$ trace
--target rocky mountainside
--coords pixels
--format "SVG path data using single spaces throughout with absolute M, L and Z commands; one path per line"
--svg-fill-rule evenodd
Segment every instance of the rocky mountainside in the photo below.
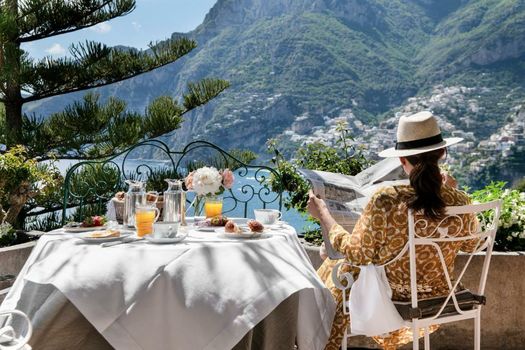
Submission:
M 218 0 L 199 27 L 186 35 L 196 39 L 200 46 L 186 58 L 156 71 L 98 90 L 104 96 L 115 95 L 127 100 L 131 109 L 142 109 L 155 97 L 165 94 L 180 95 L 188 81 L 212 76 L 228 79 L 232 86 L 217 99 L 186 118 L 183 128 L 165 137 L 173 145 L 181 145 L 193 139 L 206 139 L 227 148 L 244 147 L 263 153 L 267 139 L 277 137 L 285 142 L 285 147 L 296 147 L 306 139 L 315 139 L 315 132 L 332 125 L 334 119 L 352 115 L 360 125 L 378 125 L 380 121 L 393 117 L 411 98 L 430 97 L 437 86 L 448 87 L 463 87 L 472 94 L 462 99 L 476 99 L 480 108 L 470 109 L 452 99 L 439 109 L 443 118 L 479 139 L 488 137 L 504 125 L 512 111 L 525 100 L 525 0 Z M 45 113 L 58 109 L 71 100 L 71 95 L 28 107 L 31 111 Z M 359 134 L 362 130 L 356 127 L 354 133 Z M 292 142 L 290 133 L 297 135 Z

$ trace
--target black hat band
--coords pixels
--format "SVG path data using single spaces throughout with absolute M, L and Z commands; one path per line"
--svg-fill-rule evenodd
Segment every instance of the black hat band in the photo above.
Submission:
M 423 147 L 430 146 L 443 142 L 443 139 L 441 133 L 440 134 L 430 137 L 427 138 L 410 141 L 400 142 L 396 142 L 395 150 L 405 150 L 419 148 Z

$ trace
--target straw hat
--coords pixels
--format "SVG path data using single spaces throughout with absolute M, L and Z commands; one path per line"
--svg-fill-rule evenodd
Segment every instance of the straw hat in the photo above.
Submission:
M 393 157 L 405 157 L 435 150 L 453 145 L 462 141 L 462 138 L 443 138 L 436 119 L 430 111 L 424 111 L 408 116 L 402 116 L 399 121 L 397 132 L 397 137 L 396 146 L 385 150 L 379 153 L 379 156 L 384 158 Z

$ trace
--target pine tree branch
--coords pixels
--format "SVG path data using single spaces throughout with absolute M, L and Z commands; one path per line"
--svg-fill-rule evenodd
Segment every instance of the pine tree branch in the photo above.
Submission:
M 135 0 L 74 0 L 70 1 L 58 0 L 27 0 L 19 3 L 19 9 L 20 17 L 18 18 L 19 34 L 18 43 L 33 41 L 83 29 L 114 18 L 126 15 L 135 9 Z
M 185 110 L 183 111 L 182 115 L 188 112 L 193 109 L 205 104 L 217 96 L 226 89 L 230 86 L 229 82 L 224 80 L 218 79 L 206 78 L 197 83 L 188 83 L 188 93 L 183 97 Z
M 80 45 L 71 47 L 72 58 L 53 59 L 46 58 L 31 66 L 25 66 L 22 78 L 24 90 L 32 91 L 33 95 L 23 98 L 24 103 L 66 93 L 90 89 L 107 85 L 134 77 L 171 63 L 188 53 L 196 47 L 195 41 L 185 38 L 177 38 L 151 47 L 151 52 L 134 50 L 125 51 L 107 47 L 101 44 L 90 42 Z

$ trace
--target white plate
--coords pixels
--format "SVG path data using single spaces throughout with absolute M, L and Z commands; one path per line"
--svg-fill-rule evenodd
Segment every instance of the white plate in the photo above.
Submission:
M 86 227 L 70 227 L 64 226 L 63 229 L 66 232 L 74 233 L 85 232 L 93 231 L 98 230 L 104 230 L 108 227 L 104 225 L 105 226 Z
M 243 231 L 240 233 L 233 233 L 225 232 L 224 227 L 219 230 L 218 229 L 219 235 L 220 235 L 227 238 L 236 239 L 248 239 L 261 237 L 265 232 L 266 231 L 260 232 L 253 232 L 246 228 L 242 227 L 241 228 Z
M 120 233 L 122 234 L 118 237 L 103 237 L 99 238 L 89 237 L 87 235 L 83 235 L 79 237 L 81 239 L 87 242 L 92 243 L 98 243 L 114 241 L 120 240 L 130 235 L 128 234 L 124 234 Z
M 144 239 L 151 243 L 158 244 L 164 244 L 175 243 L 179 242 L 183 240 L 187 237 L 187 233 L 176 236 L 177 237 L 172 238 L 156 238 L 150 235 L 146 235 L 145 234 Z

